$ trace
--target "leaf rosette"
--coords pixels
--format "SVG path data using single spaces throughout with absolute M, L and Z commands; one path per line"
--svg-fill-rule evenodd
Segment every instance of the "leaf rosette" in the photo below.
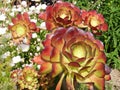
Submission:
M 58 27 L 66 27 L 75 26 L 79 25 L 82 21 L 82 17 L 81 19 L 80 12 L 81 12 L 79 8 L 78 8 L 72 4 L 67 2 L 58 1 L 53 5 L 51 5 L 47 7 L 45 12 L 41 12 L 39 15 L 39 18 L 45 21 L 46 22 L 46 26 L 48 30 L 52 30 Z
M 44 48 L 39 56 L 35 56 L 33 60 L 36 63 L 41 65 L 40 72 L 42 74 L 50 74 L 53 78 L 57 76 L 62 74 L 62 75 L 56 87 L 56 90 L 60 90 L 63 79 L 66 78 L 66 84 L 69 89 L 70 87 L 70 90 L 75 90 L 74 85 L 74 81 L 76 81 L 80 83 L 87 83 L 90 89 L 92 85 L 99 89 L 100 90 L 104 90 L 105 80 L 109 80 L 110 78 L 108 67 L 106 70 L 106 57 L 104 51 L 104 47 L 101 41 L 98 40 L 93 37 L 92 33 L 88 32 L 84 32 L 84 31 L 74 27 L 66 28 L 61 28 L 63 27 L 59 28 L 52 34 L 48 35 L 45 41 L 43 42 Z
M 79 27 L 86 27 L 89 29 L 87 30 L 92 30 L 92 33 L 97 34 L 101 34 L 101 32 L 104 32 L 108 30 L 108 26 L 106 22 L 105 21 L 104 16 L 101 14 L 97 13 L 97 11 L 93 10 L 89 11 L 83 10 L 81 10 L 81 15 L 83 22 L 80 26 L 79 24 Z
M 28 13 L 24 12 L 23 14 L 17 14 L 15 18 L 12 18 L 12 21 L 13 25 L 9 25 L 8 27 L 12 34 L 13 41 L 18 44 L 19 43 L 22 41 L 24 41 L 22 40 L 26 38 L 26 43 L 29 44 L 30 42 L 31 37 L 33 32 L 38 32 L 39 31 L 39 27 L 38 29 L 36 25 L 34 22 L 31 22 L 29 17 Z

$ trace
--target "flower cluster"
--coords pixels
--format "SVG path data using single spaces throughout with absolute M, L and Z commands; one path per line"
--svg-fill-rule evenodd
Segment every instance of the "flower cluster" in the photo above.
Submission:
M 104 50 L 104 44 L 94 36 L 102 34 L 103 31 L 107 31 L 108 27 L 102 14 L 97 13 L 97 11 L 93 10 L 89 11 L 80 9 L 72 4 L 68 2 L 58 1 L 55 4 L 47 6 L 44 4 L 38 4 L 37 6 L 33 6 L 26 10 L 25 9 L 27 3 L 24 0 L 19 7 L 23 6 L 22 9 L 26 11 L 21 12 L 22 10 L 16 14 L 11 13 L 13 17 L 8 25 L 8 29 L 7 31 L 10 35 L 8 43 L 10 48 L 15 51 L 3 53 L 2 58 L 6 59 L 5 57 L 9 58 L 11 63 L 10 64 L 12 68 L 11 73 L 11 78 L 15 83 L 18 89 L 23 90 L 34 90 L 45 89 L 47 90 L 52 87 L 55 87 L 55 90 L 63 90 L 62 83 L 66 85 L 65 89 L 76 90 L 76 84 L 85 84 L 89 90 L 94 90 L 95 87 L 99 90 L 105 90 L 105 80 L 110 80 L 110 70 L 106 63 L 106 56 Z M 1 36 L 7 37 L 3 31 Z M 57 78 L 57 84 L 53 84 L 55 82 Z M 0 46 L 1 48 L 5 46 Z
M 72 4 L 71 3 L 58 1 L 57 3 L 52 6 L 49 6 L 47 7 L 45 12 L 41 12 L 39 15 L 39 18 L 44 20 L 46 22 L 46 26 L 48 30 L 52 30 L 58 27 L 63 27 L 67 28 L 65 27 L 75 26 L 81 28 L 87 28 L 88 31 L 92 30 L 92 32 L 96 34 L 97 32 L 98 34 L 99 30 L 103 31 L 107 31 L 108 27 L 106 23 L 102 14 L 98 14 L 94 9 L 93 11 L 91 10 L 92 11 L 81 10 L 77 7 Z
M 61 77 L 56 87 L 56 90 L 61 90 L 61 87 L 63 79 L 66 78 L 66 84 L 67 88 L 71 90 L 75 90 L 75 82 L 84 83 L 88 85 L 90 90 L 93 90 L 94 86 L 98 89 L 100 90 L 104 90 L 105 80 L 109 80 L 110 78 L 109 72 L 106 69 L 106 57 L 104 51 L 104 46 L 101 41 L 94 38 L 93 34 L 97 34 L 101 31 L 107 31 L 108 26 L 107 25 L 104 19 L 103 15 L 99 14 L 95 11 L 91 11 L 81 10 L 77 7 L 70 3 L 66 2 L 58 1 L 57 3 L 52 6 L 47 6 L 46 11 L 39 14 L 39 18 L 44 20 L 46 23 L 46 28 L 51 31 L 55 31 L 47 35 L 46 40 L 43 42 L 44 48 L 40 54 L 40 55 L 34 57 L 33 61 L 38 64 L 41 65 L 40 71 L 38 71 L 42 74 L 50 74 L 52 78 L 54 78 L 59 75 L 61 76 Z M 85 29 L 86 27 L 87 31 L 86 33 Z

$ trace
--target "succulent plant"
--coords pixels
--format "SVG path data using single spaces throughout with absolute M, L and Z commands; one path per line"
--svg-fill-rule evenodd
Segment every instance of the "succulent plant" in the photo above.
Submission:
M 34 68 L 26 66 L 27 67 L 22 68 L 24 69 L 15 70 L 11 73 L 11 77 L 13 80 L 14 81 L 15 81 L 17 85 L 20 90 L 26 90 L 24 89 L 31 90 L 37 90 L 39 87 L 38 77 L 38 73 Z
M 47 7 L 45 12 L 41 12 L 39 15 L 39 18 L 44 20 L 46 22 L 46 26 L 48 30 L 52 30 L 58 27 L 64 27 L 75 26 L 79 25 L 82 21 L 82 19 L 80 15 L 80 9 L 73 5 L 73 4 L 66 2 L 58 1 L 53 5 L 51 5 Z
M 86 27 L 89 29 L 87 30 L 92 30 L 92 33 L 96 34 L 100 34 L 101 32 L 98 31 L 107 31 L 108 29 L 108 27 L 107 23 L 106 23 L 104 18 L 103 15 L 98 13 L 94 10 L 89 11 L 83 10 L 81 10 L 82 13 L 81 14 L 83 23 L 80 25 L 78 26 L 81 27 Z
M 39 27 L 38 29 L 35 23 L 30 21 L 29 16 L 25 11 L 23 14 L 16 14 L 18 15 L 14 18 L 12 18 L 12 21 L 13 25 L 9 25 L 8 27 L 12 34 L 13 41 L 18 44 L 19 43 L 22 41 L 24 41 L 22 40 L 26 38 L 27 39 L 26 42 L 28 45 L 30 43 L 31 35 L 33 32 L 38 32 L 39 31 Z
M 40 55 L 34 57 L 33 60 L 36 63 L 40 65 L 41 65 L 40 71 L 40 74 L 47 75 L 47 74 L 51 75 L 52 78 L 54 78 L 59 75 L 61 75 L 61 77 L 56 87 L 56 90 L 60 90 L 61 88 L 62 83 L 63 79 L 66 79 L 66 87 L 71 90 L 75 90 L 75 89 L 74 85 L 75 81 L 79 83 L 84 83 L 88 86 L 90 90 L 93 90 L 94 86 L 99 90 L 104 90 L 105 82 L 105 80 L 109 80 L 110 78 L 109 71 L 106 65 L 106 56 L 104 52 L 104 46 L 101 41 L 98 40 L 94 38 L 94 37 L 91 32 L 86 32 L 82 30 L 75 27 L 71 27 L 67 28 L 60 27 L 55 30 L 55 32 L 48 35 L 47 36 L 45 41 L 43 42 L 44 48 L 41 53 Z

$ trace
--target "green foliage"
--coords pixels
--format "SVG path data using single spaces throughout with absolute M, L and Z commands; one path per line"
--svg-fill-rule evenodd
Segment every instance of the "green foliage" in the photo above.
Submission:
M 108 32 L 104 33 L 101 38 L 101 39 L 103 42 L 105 46 L 105 50 L 107 57 L 108 61 L 107 59 L 107 64 L 111 66 L 109 67 L 120 69 L 120 21 L 119 23 L 120 19 L 120 7 L 119 9 L 120 5 L 120 0 L 111 0 L 109 3 L 109 0 L 105 0 L 101 6 L 101 7 L 97 10 L 103 14 L 109 26 Z
M 4 60 L 0 59 L 0 90 L 9 90 L 7 89 L 11 90 L 15 90 L 12 88 L 14 88 L 14 84 L 11 80 L 10 77 L 10 73 L 11 69 L 10 64 L 9 66 L 10 61 L 9 57 Z M 11 82 L 12 82 L 12 83 L 11 84 Z

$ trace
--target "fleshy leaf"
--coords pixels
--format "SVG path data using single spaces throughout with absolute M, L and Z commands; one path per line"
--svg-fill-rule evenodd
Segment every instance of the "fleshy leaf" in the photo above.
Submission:
M 42 64 L 40 68 L 40 73 L 44 74 L 49 73 L 52 71 L 52 64 L 48 62 L 46 62 Z
M 52 72 L 52 77 L 55 77 L 60 74 L 63 70 L 62 66 L 58 63 L 53 63 L 52 66 L 52 70 L 51 74 Z
M 65 73 L 63 73 L 57 85 L 55 90 L 61 90 L 61 86 L 64 78 L 65 77 Z
M 73 80 L 74 79 L 71 74 L 67 74 L 66 78 L 66 82 L 68 90 L 75 90 Z

